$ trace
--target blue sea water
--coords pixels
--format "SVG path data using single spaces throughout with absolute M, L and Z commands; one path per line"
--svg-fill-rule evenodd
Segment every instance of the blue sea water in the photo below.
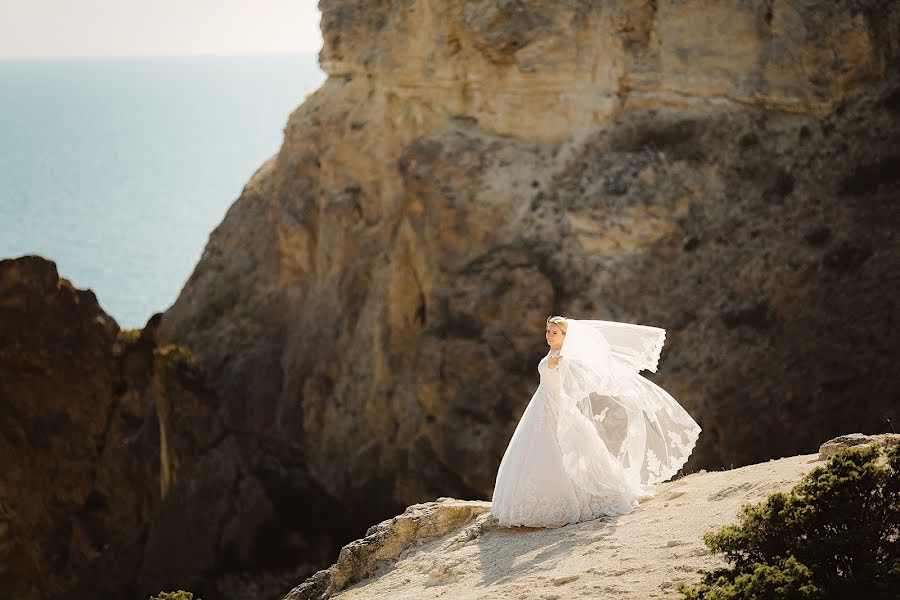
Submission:
M 55 261 L 61 276 L 70 279 L 76 287 L 93 289 L 102 307 L 124 327 L 141 327 L 151 315 L 171 306 L 200 256 L 211 230 L 219 223 L 254 171 L 280 147 L 289 113 L 325 80 L 314 54 L 115 58 L 0 61 L 0 259 L 35 253 Z

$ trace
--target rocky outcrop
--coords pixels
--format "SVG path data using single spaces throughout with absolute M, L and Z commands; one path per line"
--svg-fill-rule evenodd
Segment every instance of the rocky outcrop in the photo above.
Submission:
M 889 440 L 900 440 L 900 434 L 893 434 L 867 435 L 859 433 L 855 433 L 836 437 L 822 444 L 819 449 L 819 455 L 820 459 L 825 459 L 837 453 L 842 449 L 857 446 L 864 446 Z
M 371 528 L 366 537 L 344 546 L 336 563 L 290 591 L 283 600 L 455 598 L 462 600 L 513 598 L 522 600 L 556 598 L 617 598 L 628 599 L 673 598 L 679 581 L 695 583 L 700 579 L 700 571 L 725 566 L 720 555 L 711 555 L 702 540 L 702 534 L 736 521 L 740 505 L 765 500 L 769 493 L 793 487 L 804 474 L 822 461 L 812 453 L 724 471 L 698 472 L 657 486 L 657 496 L 643 502 L 630 514 L 613 518 L 602 518 L 554 529 L 499 526 L 489 513 L 490 503 L 472 503 L 446 498 L 410 507 L 401 515 Z
M 330 78 L 289 117 L 281 150 L 256 172 L 210 238 L 201 260 L 160 326 L 163 340 L 189 346 L 212 375 L 225 420 L 272 439 L 294 441 L 306 456 L 303 471 L 340 510 L 373 523 L 412 503 L 443 496 L 487 498 L 505 445 L 536 383 L 544 320 L 551 313 L 652 324 L 668 329 L 658 381 L 695 416 L 704 431 L 687 468 L 730 466 L 814 450 L 820 440 L 847 430 L 884 431 L 896 420 L 897 347 L 888 333 L 896 315 L 896 279 L 900 96 L 897 69 L 900 16 L 895 2 L 612 2 L 383 2 L 375 4 L 322 0 L 323 64 Z
M 148 517 L 159 495 L 153 468 L 140 446 L 124 451 L 117 442 L 129 425 L 143 422 L 143 408 L 137 401 L 120 403 L 114 392 L 119 380 L 113 350 L 119 326 L 101 310 L 92 292 L 75 289 L 67 280 L 58 278 L 54 265 L 37 257 L 0 261 L 0 471 L 0 595 L 12 598 L 56 598 L 76 584 L 81 573 L 105 551 L 104 545 L 117 534 L 132 535 Z
M 362 529 L 352 529 L 353 518 L 336 512 L 321 488 L 303 471 L 303 455 L 289 444 L 266 440 L 251 432 L 225 427 L 204 374 L 184 347 L 156 344 L 157 314 L 142 331 L 123 331 L 99 306 L 94 294 L 58 276 L 54 263 L 35 256 L 0 261 L 0 592 L 2 598 L 38 600 L 97 597 L 146 597 L 163 589 L 188 588 L 207 598 L 274 598 L 330 559 L 329 551 Z
M 318 572 L 287 595 L 284 600 L 310 600 L 329 597 L 353 583 L 371 576 L 380 568 L 389 567 L 410 548 L 435 538 L 442 537 L 468 524 L 476 517 L 490 511 L 490 503 L 482 501 L 466 501 L 440 497 L 435 501 L 409 506 L 401 515 L 384 521 L 370 528 L 365 537 L 344 546 L 341 550 L 337 562 L 329 568 Z

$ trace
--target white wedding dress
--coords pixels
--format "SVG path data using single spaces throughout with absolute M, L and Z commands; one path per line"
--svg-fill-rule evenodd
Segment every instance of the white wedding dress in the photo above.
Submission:
M 493 493 L 491 514 L 504 526 L 556 527 L 605 515 L 619 515 L 631 512 L 640 499 L 654 495 L 653 484 L 667 480 L 681 468 L 692 451 L 701 430 L 694 420 L 665 390 L 638 374 L 643 369 L 655 372 L 666 331 L 660 328 L 608 321 L 566 319 L 567 328 L 557 369 L 549 368 L 550 353 L 539 362 L 540 383 L 518 424 L 500 464 Z

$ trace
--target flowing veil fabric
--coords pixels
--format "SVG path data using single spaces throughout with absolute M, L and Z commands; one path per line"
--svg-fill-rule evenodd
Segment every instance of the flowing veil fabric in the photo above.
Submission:
M 562 357 L 559 366 L 563 404 L 575 403 L 582 414 L 590 420 L 597 433 L 625 470 L 632 485 L 639 486 L 643 495 L 652 495 L 652 485 L 670 478 L 683 466 L 694 447 L 701 429 L 689 414 L 662 388 L 638 374 L 642 370 L 656 371 L 666 331 L 656 327 L 607 321 L 567 319 L 567 330 L 560 353 Z M 558 432 L 562 439 L 567 437 L 566 430 Z
M 540 384 L 519 423 L 500 464 L 493 495 L 492 512 L 503 525 L 557 526 L 598 516 L 624 514 L 636 507 L 639 498 L 654 495 L 653 485 L 674 475 L 689 457 L 701 430 L 691 417 L 665 390 L 638 374 L 642 370 L 656 371 L 666 332 L 661 328 L 607 321 L 566 319 L 567 329 L 557 369 L 550 369 L 547 356 L 539 364 Z

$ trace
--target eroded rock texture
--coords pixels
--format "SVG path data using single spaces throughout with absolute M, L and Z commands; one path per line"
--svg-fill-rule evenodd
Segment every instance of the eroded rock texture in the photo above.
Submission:
M 688 468 L 738 465 L 809 451 L 843 431 L 879 432 L 897 423 L 896 306 L 900 170 L 900 89 L 897 70 L 900 17 L 896 1 L 589 2 L 323 1 L 324 65 L 330 79 L 289 117 L 281 151 L 261 166 L 215 232 L 177 303 L 133 340 L 119 330 L 91 295 L 58 278 L 52 263 L 29 257 L 0 264 L 0 596 L 33 599 L 153 592 L 182 587 L 209 598 L 271 597 L 331 561 L 340 546 L 408 504 L 445 496 L 487 498 L 500 456 L 537 382 L 544 318 L 551 313 L 653 324 L 669 330 L 659 374 L 652 376 L 690 410 L 704 430 Z M 196 371 L 183 349 L 187 345 L 203 367 Z
M 57 596 L 77 582 L 78 574 L 103 552 L 101 540 L 106 541 L 113 532 L 134 532 L 147 517 L 151 506 L 158 498 L 158 488 L 135 481 L 154 480 L 152 467 L 143 462 L 141 452 L 119 452 L 111 442 L 127 420 L 142 417 L 139 402 L 117 403 L 114 392 L 118 375 L 112 352 L 119 326 L 100 309 L 92 292 L 74 289 L 68 281 L 59 279 L 53 264 L 34 256 L 0 262 L 0 465 L 0 587 L 5 597 L 48 598 Z
M 335 510 L 322 490 L 303 469 L 303 457 L 291 446 L 242 429 L 225 428 L 203 374 L 183 347 L 156 344 L 157 315 L 142 331 L 123 332 L 99 306 L 91 290 L 80 290 L 58 275 L 54 263 L 33 256 L 0 261 L 0 597 L 28 600 L 77 599 L 93 597 L 142 598 L 167 589 L 192 589 L 204 597 L 237 598 L 275 597 L 332 558 L 331 550 L 356 533 L 352 518 Z
M 164 337 L 189 346 L 211 372 L 228 421 L 302 447 L 309 476 L 347 506 L 371 506 L 372 520 L 386 516 L 372 499 L 401 506 L 442 495 L 487 498 L 503 448 L 537 381 L 544 318 L 552 313 L 659 325 L 669 332 L 657 380 L 691 411 L 705 430 L 688 466 L 730 466 L 811 450 L 841 430 L 883 431 L 896 421 L 897 347 L 890 336 L 896 317 L 900 94 L 896 69 L 900 19 L 896 2 L 493 2 L 358 2 L 322 0 L 326 83 L 289 117 L 281 151 L 258 170 L 209 240 L 205 254 L 161 325 Z

